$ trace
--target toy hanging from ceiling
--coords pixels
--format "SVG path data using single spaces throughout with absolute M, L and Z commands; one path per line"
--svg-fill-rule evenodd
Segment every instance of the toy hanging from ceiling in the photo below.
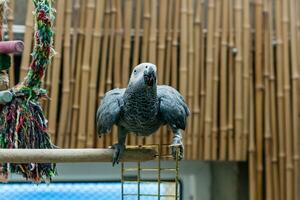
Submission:
M 50 63 L 51 58 L 54 54 L 53 45 L 53 33 L 52 28 L 54 17 L 54 10 L 51 5 L 51 0 L 32 0 L 35 7 L 34 15 L 35 25 L 35 34 L 34 32 L 35 41 L 32 56 L 32 60 L 27 75 L 24 80 L 13 88 L 0 92 L 0 104 L 2 99 L 0 122 L 0 148 L 4 148 L 11 149 L 15 148 L 38 149 L 48 149 L 54 147 L 47 132 L 47 122 L 38 100 L 41 98 L 47 98 L 47 91 L 41 88 L 41 81 L 45 73 L 46 68 Z M 19 164 L 11 164 L 7 163 L 0 166 L 2 177 L 7 178 L 10 172 L 21 174 L 26 178 L 38 183 L 43 180 L 50 180 L 55 173 L 55 164 L 39 164 L 35 163 Z M 0 54 L 0 70 L 7 66 L 7 60 L 10 57 L 4 56 L 7 54 Z

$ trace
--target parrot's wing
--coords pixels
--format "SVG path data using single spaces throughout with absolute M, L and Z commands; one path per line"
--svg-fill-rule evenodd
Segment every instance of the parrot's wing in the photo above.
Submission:
M 161 85 L 163 86 L 158 86 L 157 91 L 158 96 L 160 103 L 159 114 L 160 118 L 164 123 L 168 124 L 174 128 L 185 129 L 186 124 L 186 120 L 190 113 L 188 107 L 180 93 L 175 89 L 169 86 Z
M 98 135 L 101 136 L 101 134 L 105 134 L 111 131 L 112 126 L 118 121 L 121 110 L 121 108 L 123 104 L 123 95 L 125 91 L 125 89 L 121 89 L 117 88 L 106 93 L 97 111 L 96 118 Z

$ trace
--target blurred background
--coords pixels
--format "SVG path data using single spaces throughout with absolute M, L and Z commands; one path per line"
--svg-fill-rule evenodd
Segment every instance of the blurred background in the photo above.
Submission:
M 95 115 L 97 107 L 106 91 L 116 87 L 126 87 L 132 68 L 140 62 L 152 62 L 158 66 L 158 83 L 171 85 L 179 90 L 185 98 L 192 113 L 188 121 L 187 129 L 184 134 L 185 159 L 180 166 L 183 199 L 291 199 L 299 199 L 299 111 L 300 27 L 300 2 L 296 0 L 166 0 L 61 0 L 53 2 L 56 10 L 54 45 L 57 53 L 48 69 L 43 85 L 49 92 L 50 100 L 40 101 L 49 121 L 49 132 L 54 143 L 63 148 L 81 148 L 92 147 L 105 148 L 116 142 L 116 127 L 110 135 L 100 139 L 95 136 Z M 15 56 L 13 68 L 9 71 L 11 87 L 22 80 L 26 74 L 30 61 L 30 54 L 33 41 L 32 1 L 10 0 L 7 21 L 7 37 L 24 40 L 25 46 L 23 55 Z M 120 183 L 120 166 L 112 168 L 110 164 L 59 164 L 59 174 L 53 181 L 65 182 L 98 181 Z M 127 145 L 169 144 L 172 136 L 168 128 L 163 128 L 154 135 L 146 138 L 128 137 Z M 11 179 L 18 181 L 17 176 Z

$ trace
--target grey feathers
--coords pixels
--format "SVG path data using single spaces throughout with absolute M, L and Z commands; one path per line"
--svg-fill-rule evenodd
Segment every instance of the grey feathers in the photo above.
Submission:
M 123 98 L 122 98 L 125 91 L 125 89 L 121 89 L 117 88 L 106 93 L 99 108 L 98 108 L 96 117 L 98 134 L 104 134 L 110 132 L 111 129 L 114 124 L 117 123 L 123 102 Z
M 150 63 L 143 63 L 137 66 L 136 66 L 132 73 L 127 89 L 115 89 L 106 93 L 97 112 L 97 128 L 99 134 L 104 134 L 109 132 L 114 124 L 123 128 L 127 132 L 132 132 L 136 134 L 146 136 L 153 133 L 162 125 L 166 124 L 174 129 L 185 129 L 187 118 L 189 114 L 189 110 L 183 98 L 177 90 L 168 86 L 157 86 L 156 77 L 156 66 Z
M 160 104 L 159 111 L 159 115 L 160 119 L 164 121 L 165 124 L 168 124 L 174 128 L 185 129 L 186 124 L 186 120 L 190 113 L 188 108 L 183 98 L 179 92 L 173 88 L 169 86 L 161 85 L 163 86 L 158 86 L 158 90 L 157 91 Z

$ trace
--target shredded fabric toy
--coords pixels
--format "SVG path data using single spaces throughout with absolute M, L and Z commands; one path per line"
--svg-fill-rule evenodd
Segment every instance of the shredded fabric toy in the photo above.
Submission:
M 0 148 L 4 148 L 8 149 L 19 148 L 33 149 L 54 148 L 54 147 L 47 132 L 47 121 L 42 110 L 38 98 L 47 97 L 47 91 L 41 88 L 41 81 L 46 69 L 50 62 L 51 58 L 54 54 L 53 45 L 53 33 L 52 28 L 54 17 L 54 10 L 51 5 L 51 0 L 33 0 L 35 8 L 34 16 L 35 22 L 35 42 L 32 57 L 32 61 L 29 67 L 29 70 L 25 80 L 13 88 L 9 90 L 12 94 L 12 101 L 2 106 L 0 118 Z M 7 163 L 0 166 L 0 173 L 7 178 L 10 172 L 14 173 L 21 174 L 27 179 L 37 182 L 50 180 L 56 174 L 55 164 L 39 164 L 35 163 L 19 164 L 11 164 Z M 4 65 L 1 61 L 0 65 Z

